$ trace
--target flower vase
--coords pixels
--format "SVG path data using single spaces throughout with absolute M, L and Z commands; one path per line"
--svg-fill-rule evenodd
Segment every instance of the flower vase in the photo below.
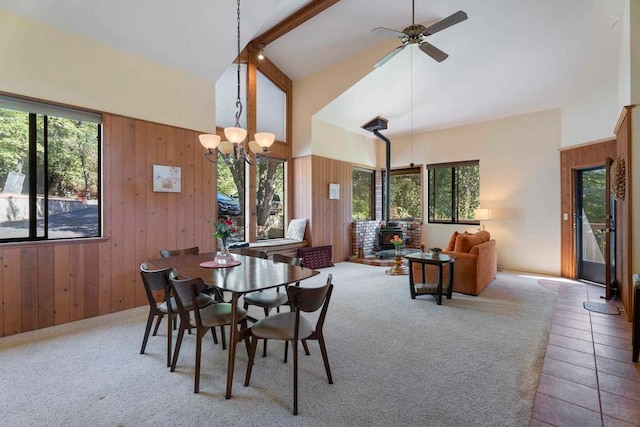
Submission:
M 401 255 L 401 247 L 399 246 L 395 246 L 395 256 L 398 257 Z
M 234 261 L 235 259 L 228 249 L 227 239 L 221 239 L 222 242 L 221 249 L 215 256 L 214 261 L 218 264 L 223 265 L 228 264 Z

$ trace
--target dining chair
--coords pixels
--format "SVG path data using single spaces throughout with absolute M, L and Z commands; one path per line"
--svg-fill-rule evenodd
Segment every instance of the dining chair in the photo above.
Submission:
M 188 310 L 207 286 L 202 278 L 186 279 L 178 279 L 171 277 L 170 281 L 175 297 L 180 318 L 180 324 L 178 335 L 171 365 L 171 373 L 175 370 L 185 330 L 191 328 L 196 328 L 196 346 L 195 365 L 194 394 L 199 392 L 202 339 L 207 330 L 211 330 L 215 342 L 215 326 L 221 326 L 230 325 L 232 320 L 231 303 L 217 302 L 192 310 Z M 247 329 L 246 311 L 238 306 L 237 318 L 243 329 Z M 244 343 L 249 347 L 248 336 Z
M 199 253 L 199 248 L 200 247 L 197 246 L 188 248 L 172 250 L 163 249 L 165 250 L 160 250 L 160 256 L 164 258 L 169 258 L 167 257 L 182 255 L 187 254 L 191 254 L 198 255 Z
M 248 247 L 242 247 L 240 251 L 240 255 L 255 257 L 259 258 L 268 259 L 268 252 L 264 250 L 261 250 Z
M 166 268 L 153 270 L 148 267 L 146 263 L 140 264 L 140 271 L 143 283 L 148 300 L 149 308 L 149 312 L 144 336 L 140 354 L 144 354 L 154 319 L 156 317 L 156 323 L 152 336 L 156 336 L 161 321 L 166 314 L 168 317 L 167 326 L 167 367 L 169 367 L 171 362 L 172 332 L 172 319 L 177 316 L 178 310 L 175 299 L 171 295 L 170 277 L 177 277 L 177 272 L 172 268 Z M 198 306 L 204 306 L 212 303 L 213 301 L 210 296 L 203 294 L 197 297 Z M 154 292 L 162 294 L 162 301 L 159 305 L 155 297 Z
M 333 287 L 331 274 L 329 274 L 326 285 L 314 288 L 301 287 L 297 285 L 287 287 L 288 298 L 295 311 L 281 313 L 266 317 L 258 321 L 250 328 L 251 342 L 244 386 L 249 386 L 250 380 L 258 339 L 267 339 L 284 340 L 286 345 L 292 340 L 294 365 L 293 384 L 293 414 L 298 415 L 298 341 L 303 339 L 310 340 L 318 340 L 329 384 L 333 384 L 323 333 L 323 327 Z M 301 314 L 314 312 L 321 309 L 315 327 Z
M 269 315 L 270 312 L 274 307 L 279 314 L 280 310 L 280 306 L 289 304 L 288 298 L 286 293 L 280 291 L 280 287 L 277 287 L 275 292 L 270 291 L 256 292 L 244 295 L 244 306 L 245 310 L 248 310 L 249 306 L 252 305 L 263 308 L 265 317 Z M 275 263 L 280 262 L 295 266 L 302 266 L 302 258 L 292 257 L 280 254 L 273 254 L 273 261 Z M 266 357 L 267 347 L 267 340 L 265 340 L 263 346 L 263 357 Z M 305 353 L 309 356 L 309 351 L 305 341 L 304 345 Z M 286 360 L 286 353 L 285 355 L 285 362 Z

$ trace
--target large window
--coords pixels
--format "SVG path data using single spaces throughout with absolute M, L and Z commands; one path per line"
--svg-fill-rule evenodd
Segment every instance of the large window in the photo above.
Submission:
M 352 171 L 352 220 L 364 220 L 373 219 L 375 216 L 374 208 L 375 192 L 375 179 L 374 172 L 370 170 L 354 167 Z
M 101 235 L 99 164 L 101 121 L 100 115 L 39 103 L 6 97 L 0 97 L 0 238 L 1 242 L 92 237 Z
M 422 218 L 422 197 L 421 174 L 421 170 L 418 166 L 417 168 L 396 169 L 390 172 L 390 185 L 391 189 L 390 196 L 390 219 L 402 219 L 409 220 L 418 218 Z M 386 188 L 384 188 L 386 184 L 385 172 L 383 170 L 383 195 L 385 194 Z M 383 210 L 386 201 L 383 196 Z
M 428 202 L 429 208 L 428 223 L 445 223 L 478 224 L 474 217 L 475 209 L 479 207 L 480 184 L 479 179 L 479 160 L 470 161 L 427 165 L 428 173 Z
M 285 162 L 277 159 L 268 159 L 257 166 L 257 181 L 256 206 L 258 234 L 258 239 L 265 239 L 280 238 L 284 237 L 284 214 L 283 203 L 285 199 Z

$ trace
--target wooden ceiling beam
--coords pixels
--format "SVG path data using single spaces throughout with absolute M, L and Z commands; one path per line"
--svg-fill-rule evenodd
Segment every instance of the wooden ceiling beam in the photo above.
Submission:
M 261 35 L 252 40 L 253 45 L 257 48 L 261 45 L 265 46 L 274 41 L 325 10 L 341 0 L 314 0 L 303 7 Z

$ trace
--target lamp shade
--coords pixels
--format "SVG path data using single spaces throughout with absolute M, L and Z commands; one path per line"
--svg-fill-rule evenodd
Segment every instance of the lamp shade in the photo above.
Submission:
M 266 132 L 255 133 L 255 140 L 258 145 L 263 148 L 267 148 L 271 146 L 273 143 L 275 139 L 275 134 Z
M 492 219 L 491 210 L 492 209 L 486 208 L 477 208 L 479 209 L 475 209 L 475 219 L 481 221 L 485 221 L 490 220 Z
M 201 134 L 200 136 L 199 134 L 199 139 L 202 146 L 208 150 L 215 150 L 218 146 L 220 143 L 221 137 L 217 135 L 213 134 Z
M 234 147 L 232 143 L 228 141 L 222 141 L 219 146 L 219 150 L 221 154 L 226 155 L 233 153 L 234 149 Z
M 239 127 L 224 127 L 224 133 L 227 140 L 233 143 L 238 144 L 243 142 L 247 134 L 247 130 Z
M 253 141 L 249 141 L 248 146 L 249 150 L 255 154 L 262 152 L 263 150 L 258 144 L 257 142 L 252 140 Z

